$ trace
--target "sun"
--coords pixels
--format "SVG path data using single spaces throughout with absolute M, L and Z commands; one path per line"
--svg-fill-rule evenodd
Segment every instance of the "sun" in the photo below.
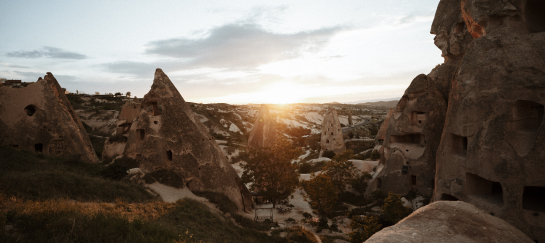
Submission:
M 276 83 L 274 84 L 268 85 L 260 91 L 256 92 L 256 98 L 262 102 L 260 103 L 277 104 L 283 104 L 296 103 L 301 100 L 301 95 L 304 89 L 302 86 L 289 83 Z

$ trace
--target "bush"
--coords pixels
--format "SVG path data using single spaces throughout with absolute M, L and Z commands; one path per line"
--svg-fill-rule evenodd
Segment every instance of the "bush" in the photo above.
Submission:
M 374 216 L 367 216 L 364 218 L 357 216 L 353 216 L 349 227 L 353 230 L 349 234 L 350 241 L 354 243 L 358 243 L 363 242 L 370 238 L 373 234 L 379 231 L 384 227 L 378 222 L 380 220 Z
M 380 153 L 378 151 L 374 150 L 373 150 L 370 157 L 371 160 L 376 160 L 380 159 Z
M 322 157 L 326 157 L 332 159 L 333 159 L 334 156 L 335 158 L 336 153 L 333 151 L 329 150 L 325 150 L 322 154 Z
M 390 191 L 388 196 L 384 201 L 384 205 L 380 208 L 383 210 L 384 214 L 386 220 L 393 224 L 395 224 L 404 218 L 412 213 L 412 209 L 403 206 L 403 202 L 400 200 L 401 196 L 397 194 L 391 192 Z

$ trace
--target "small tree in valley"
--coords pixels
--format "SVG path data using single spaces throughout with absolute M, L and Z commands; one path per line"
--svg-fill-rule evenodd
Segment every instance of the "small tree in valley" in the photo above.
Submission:
M 317 175 L 311 172 L 311 178 L 307 181 L 301 181 L 301 185 L 307 194 L 305 196 L 305 200 L 310 200 L 310 205 L 317 210 L 328 213 L 334 206 L 338 199 L 338 195 L 333 183 L 331 179 L 328 175 L 322 173 Z
M 350 183 L 351 187 L 359 193 L 362 194 L 366 191 L 368 185 L 368 181 L 373 177 L 367 172 L 362 172 L 350 181 Z
M 339 193 L 343 192 L 348 184 L 357 177 L 358 173 L 357 169 L 349 159 L 353 156 L 353 150 L 348 150 L 344 152 L 339 154 L 338 154 L 330 161 L 326 165 L 323 170 L 323 173 L 327 174 L 331 179 L 336 190 L 338 194 Z
M 386 220 L 393 224 L 395 224 L 407 216 L 412 213 L 412 209 L 409 208 L 404 206 L 400 195 L 390 192 L 389 191 L 389 195 L 384 200 L 384 205 L 380 208 L 383 210 L 384 214 Z
M 249 161 L 243 167 L 244 171 L 242 177 L 244 183 L 252 182 L 251 190 L 260 192 L 266 198 L 273 203 L 273 209 L 279 201 L 286 199 L 294 192 L 298 185 L 298 181 L 299 175 L 296 170 L 298 168 L 290 162 L 299 155 L 300 150 L 295 148 L 290 142 L 284 139 L 280 139 L 270 148 L 265 148 L 253 150 L 249 152 Z
M 378 223 L 378 218 L 374 216 L 367 216 L 363 218 L 359 216 L 353 216 L 352 220 L 350 224 L 350 228 L 352 229 L 352 232 L 348 233 L 351 242 L 358 243 L 364 242 L 368 239 L 374 234 L 382 229 L 382 225 Z

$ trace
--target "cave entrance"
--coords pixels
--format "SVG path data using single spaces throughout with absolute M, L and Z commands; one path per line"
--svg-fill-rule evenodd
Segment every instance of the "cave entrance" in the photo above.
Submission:
M 545 1 L 541 0 L 527 0 L 525 10 L 525 14 L 527 26 L 530 33 L 542 32 L 545 31 Z
M 41 143 L 37 143 L 39 144 L 35 144 L 35 151 L 38 152 L 43 152 L 43 144 Z
M 456 155 L 464 157 L 467 155 L 468 145 L 468 138 L 466 137 L 460 136 L 453 134 L 452 135 L 452 143 L 451 152 Z
M 144 140 L 145 136 L 145 130 L 143 129 L 137 129 L 137 134 L 139 142 L 140 141 Z
M 459 201 L 459 199 L 458 198 L 454 196 L 449 194 L 443 193 L 440 198 L 441 201 Z
M 523 209 L 528 210 L 541 212 L 545 213 L 545 187 L 531 186 L 527 186 L 524 188 L 523 197 Z
M 466 178 L 464 188 L 464 193 L 469 196 L 481 198 L 490 203 L 501 205 L 503 205 L 503 190 L 501 184 L 497 182 L 492 181 L 471 173 L 466 173 Z

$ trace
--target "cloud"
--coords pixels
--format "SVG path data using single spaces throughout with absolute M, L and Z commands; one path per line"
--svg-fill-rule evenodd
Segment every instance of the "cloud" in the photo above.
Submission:
M 32 82 L 37 81 L 39 77 L 43 77 L 47 74 L 44 71 L 43 73 L 37 72 L 31 72 L 11 71 L 14 73 L 18 75 L 23 76 L 23 81 L 28 82 Z M 54 77 L 56 78 L 59 83 L 72 83 L 78 80 L 79 78 L 80 77 L 69 75 L 57 75 L 53 72 Z
M 54 47 L 44 46 L 41 50 L 23 51 L 17 51 L 9 52 L 6 54 L 8 57 L 27 58 L 39 58 L 43 57 L 61 59 L 72 59 L 77 60 L 86 59 L 86 56 L 75 52 L 65 51 L 59 48 Z
M 403 16 L 398 20 L 396 24 L 398 25 L 411 24 L 415 22 L 433 20 L 434 16 L 434 12 L 430 12 L 428 13 L 412 13 L 408 15 L 404 16 Z
M 154 41 L 148 44 L 147 53 L 167 57 L 178 58 L 180 66 L 184 69 L 205 68 L 222 68 L 240 70 L 251 70 L 263 64 L 295 58 L 309 52 L 317 52 L 327 45 L 332 36 L 344 29 L 343 27 L 331 27 L 288 34 L 281 34 L 268 31 L 257 24 L 245 23 L 243 24 L 228 24 L 210 30 L 205 38 L 196 39 L 184 38 L 178 38 Z

